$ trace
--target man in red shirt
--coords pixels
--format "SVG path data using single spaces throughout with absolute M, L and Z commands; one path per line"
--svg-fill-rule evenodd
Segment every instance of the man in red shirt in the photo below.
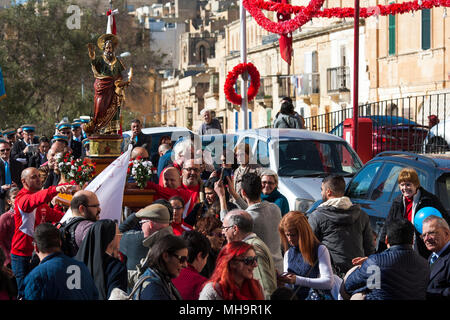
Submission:
M 174 196 L 181 196 L 186 203 L 183 215 L 183 219 L 191 212 L 195 204 L 199 202 L 199 198 L 201 181 L 200 177 L 201 171 L 201 165 L 197 163 L 196 164 L 194 159 L 189 159 L 184 162 L 183 165 L 181 180 L 177 169 L 172 167 L 166 168 L 162 173 L 164 187 L 162 187 L 152 182 L 147 183 L 147 188 L 156 190 L 157 194 L 157 198 L 154 199 L 163 198 L 167 200 Z
M 23 187 L 16 196 L 14 217 L 15 223 L 15 229 L 12 241 L 11 252 L 11 266 L 17 282 L 19 293 L 23 281 L 25 277 L 31 270 L 31 259 L 33 251 L 33 235 L 35 227 L 40 224 L 46 222 L 58 222 L 64 216 L 63 212 L 50 208 L 47 203 L 51 201 L 58 193 L 69 193 L 73 186 L 67 185 L 52 186 L 47 189 L 41 190 L 42 184 L 38 169 L 30 167 L 22 171 L 21 179 Z

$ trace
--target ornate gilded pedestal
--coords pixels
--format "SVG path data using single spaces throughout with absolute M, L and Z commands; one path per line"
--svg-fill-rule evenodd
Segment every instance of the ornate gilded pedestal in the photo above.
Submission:
M 121 135 L 106 135 L 96 134 L 88 137 L 89 141 L 89 158 L 94 159 L 102 158 L 104 159 L 111 158 L 115 159 L 121 155 L 121 144 L 123 139 Z

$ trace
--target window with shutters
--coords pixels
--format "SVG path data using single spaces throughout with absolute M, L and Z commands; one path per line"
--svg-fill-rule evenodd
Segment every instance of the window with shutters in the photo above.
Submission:
M 396 19 L 395 15 L 389 15 L 388 18 L 388 28 L 389 38 L 388 51 L 389 55 L 394 55 L 396 52 Z
M 422 9 L 422 13 L 421 20 L 422 18 L 421 24 L 422 28 L 421 29 L 422 34 L 421 35 L 421 46 L 422 50 L 426 50 L 430 49 L 431 45 L 431 9 Z

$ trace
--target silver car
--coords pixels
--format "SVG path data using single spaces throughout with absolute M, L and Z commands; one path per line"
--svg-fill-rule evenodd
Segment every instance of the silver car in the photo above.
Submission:
M 307 211 L 315 201 L 321 199 L 321 183 L 324 176 L 331 174 L 338 174 L 344 176 L 347 182 L 362 166 L 361 160 L 349 144 L 343 139 L 334 135 L 313 131 L 298 129 L 255 129 L 239 133 L 238 143 L 245 142 L 250 144 L 254 159 L 250 159 L 250 163 L 258 163 L 275 171 L 279 177 L 278 190 L 288 199 L 290 210 Z

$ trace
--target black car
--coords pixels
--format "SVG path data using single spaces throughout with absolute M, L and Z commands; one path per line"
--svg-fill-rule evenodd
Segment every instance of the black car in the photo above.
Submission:
M 364 211 L 369 215 L 372 229 L 376 232 L 378 236 L 390 209 L 393 200 L 401 193 L 397 182 L 398 174 L 403 168 L 412 167 L 417 171 L 421 185 L 428 191 L 438 196 L 446 210 L 450 213 L 450 155 L 446 154 L 435 154 L 420 155 L 407 152 L 393 151 L 387 151 L 379 154 L 374 158 L 365 164 L 351 180 L 347 184 L 345 196 L 349 197 L 353 203 L 359 204 Z M 309 209 L 307 214 L 312 212 L 322 201 L 318 201 Z

